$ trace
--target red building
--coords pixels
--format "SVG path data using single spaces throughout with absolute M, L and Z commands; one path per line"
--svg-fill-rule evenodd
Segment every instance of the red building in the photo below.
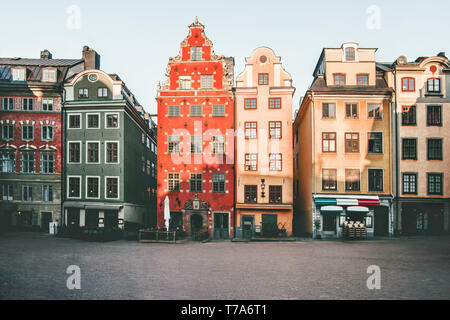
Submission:
M 189 236 L 200 230 L 208 231 L 210 236 L 216 238 L 233 237 L 234 214 L 234 103 L 232 90 L 234 78 L 234 59 L 214 54 L 212 43 L 205 35 L 203 26 L 197 20 L 189 26 L 189 34 L 181 43 L 180 54 L 169 61 L 166 73 L 167 78 L 164 84 L 158 87 L 157 101 L 158 107 L 158 142 L 157 169 L 158 227 L 164 227 L 164 200 L 168 195 L 171 215 L 170 229 L 181 228 Z

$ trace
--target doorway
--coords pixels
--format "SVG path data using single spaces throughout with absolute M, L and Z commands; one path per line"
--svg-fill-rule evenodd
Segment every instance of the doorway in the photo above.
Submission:
M 336 232 L 336 215 L 332 213 L 326 213 L 322 215 L 323 225 L 322 229 L 325 235 L 326 234 L 335 234 Z
M 173 231 L 178 229 L 179 230 L 183 230 L 183 219 L 182 212 L 171 212 L 170 215 L 169 226 L 169 230 Z
M 69 208 L 67 214 L 67 226 L 70 230 L 77 229 L 80 225 L 80 210 L 75 208 Z
M 229 235 L 229 232 L 228 213 L 214 213 L 214 239 L 228 239 Z
M 242 227 L 242 234 L 243 238 L 247 239 L 251 239 L 253 237 L 254 223 L 254 216 L 247 215 L 243 215 L 241 219 L 242 219 L 241 223 Z
M 191 217 L 190 221 L 191 223 L 191 231 L 192 235 L 201 230 L 203 225 L 203 219 L 201 215 L 199 214 L 193 214 Z
M 277 216 L 276 214 L 262 214 L 262 228 L 263 236 L 268 237 L 275 237 L 278 235 L 278 231 Z
M 86 210 L 85 215 L 85 227 L 92 228 L 98 227 L 99 214 L 99 210 Z
M 48 233 L 49 231 L 49 225 L 51 221 L 52 223 L 52 212 L 42 212 L 41 215 L 41 230 L 44 232 Z
M 389 208 L 384 206 L 379 206 L 381 207 L 376 207 L 374 211 L 374 236 L 380 236 L 385 237 L 389 236 Z
M 118 211 L 116 210 L 106 210 L 104 213 L 104 223 L 105 229 L 111 229 L 118 228 Z

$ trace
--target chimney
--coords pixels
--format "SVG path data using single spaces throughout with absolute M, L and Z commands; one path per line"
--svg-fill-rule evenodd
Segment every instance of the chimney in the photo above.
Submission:
M 40 58 L 43 59 L 52 59 L 52 55 L 50 51 L 46 49 L 40 52 Z
M 445 53 L 446 52 L 440 52 L 436 55 L 440 57 L 446 58 Z
M 83 49 L 82 53 L 82 57 L 84 61 L 84 70 L 96 69 L 100 69 L 100 56 L 95 50 L 91 49 L 87 46 L 84 46 Z

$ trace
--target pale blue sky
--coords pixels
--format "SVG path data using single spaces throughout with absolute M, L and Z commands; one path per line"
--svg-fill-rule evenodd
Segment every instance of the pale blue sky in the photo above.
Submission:
M 377 47 L 377 61 L 393 61 L 400 55 L 406 55 L 409 61 L 419 56 L 430 56 L 444 50 L 450 57 L 450 43 L 449 39 L 450 23 L 446 15 L 450 10 L 450 0 L 408 1 L 361 0 L 357 1 L 297 1 L 293 0 L 261 1 L 245 0 L 207 1 L 152 1 L 135 0 L 121 1 L 106 0 L 11 1 L 1 0 L 0 10 L 1 14 L 0 25 L 1 34 L 0 57 L 38 57 L 42 49 L 49 49 L 55 58 L 80 58 L 83 44 L 92 47 L 101 55 L 101 69 L 109 73 L 118 73 L 142 104 L 150 113 L 156 113 L 156 83 L 165 79 L 164 74 L 169 57 L 178 55 L 180 42 L 187 36 L 188 26 L 197 15 L 200 22 L 206 25 L 206 34 L 213 41 L 215 53 L 235 57 L 235 75 L 243 70 L 245 57 L 249 56 L 254 49 L 260 46 L 269 46 L 281 57 L 284 68 L 292 75 L 296 89 L 294 100 L 294 110 L 312 80 L 312 73 L 323 47 L 338 47 L 344 42 L 358 42 L 361 47 Z M 65 9 L 76 4 L 81 10 L 81 28 L 73 31 L 66 26 L 68 15 Z M 371 5 L 377 5 L 381 11 L 381 29 L 369 29 L 366 24 L 368 17 L 366 10 Z

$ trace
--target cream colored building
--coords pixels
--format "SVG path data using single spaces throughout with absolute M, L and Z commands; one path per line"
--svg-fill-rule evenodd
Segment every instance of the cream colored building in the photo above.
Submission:
M 292 99 L 295 89 L 292 85 L 292 78 L 282 67 L 280 57 L 276 56 L 272 49 L 265 47 L 261 47 L 256 49 L 246 61 L 245 69 L 238 77 L 235 91 L 236 117 L 236 237 L 269 236 L 290 235 L 292 231 L 293 199 L 292 126 Z

